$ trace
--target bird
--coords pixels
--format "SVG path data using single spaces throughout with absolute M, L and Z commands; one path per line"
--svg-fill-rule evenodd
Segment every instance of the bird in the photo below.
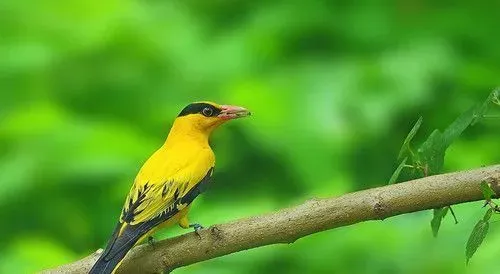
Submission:
M 212 102 L 204 101 L 192 103 L 183 108 L 174 121 L 167 138 L 163 145 L 150 156 L 140 169 L 126 198 L 119 220 L 105 249 L 91 269 L 89 274 L 103 274 L 114 273 L 132 247 L 149 237 L 159 229 L 177 224 L 184 229 L 193 228 L 197 232 L 204 227 L 197 223 L 190 223 L 187 217 L 192 201 L 204 191 L 211 180 L 215 165 L 215 155 L 209 144 L 209 139 L 213 131 L 221 125 L 230 120 L 252 115 L 246 108 L 229 105 L 220 105 Z

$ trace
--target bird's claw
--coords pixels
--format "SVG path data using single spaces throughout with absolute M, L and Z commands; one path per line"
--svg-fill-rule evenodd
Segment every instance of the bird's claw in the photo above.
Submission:
M 200 230 L 204 228 L 203 226 L 197 223 L 193 224 L 190 224 L 189 227 L 194 229 L 194 231 L 201 239 L 201 236 L 199 232 Z

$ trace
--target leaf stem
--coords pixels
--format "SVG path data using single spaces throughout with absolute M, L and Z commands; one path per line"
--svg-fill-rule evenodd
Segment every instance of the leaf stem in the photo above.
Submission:
M 450 211 L 454 219 L 456 225 L 457 223 L 458 225 L 458 221 L 455 213 L 451 206 L 448 206 L 448 208 Z

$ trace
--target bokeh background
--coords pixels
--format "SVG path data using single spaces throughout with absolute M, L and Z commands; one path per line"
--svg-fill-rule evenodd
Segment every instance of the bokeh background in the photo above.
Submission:
M 398 150 L 413 123 L 422 115 L 425 121 L 415 141 L 422 141 L 435 128 L 444 128 L 471 105 L 481 102 L 499 82 L 500 68 L 499 4 L 481 2 L 445 4 L 432 1 L 405 0 L 382 4 L 367 0 L 352 4 L 347 1 L 245 1 L 241 0 L 123 1 L 27 1 L 1 0 L 0 11 L 0 273 L 28 273 L 76 260 L 103 246 L 114 227 L 125 196 L 141 164 L 163 141 L 175 116 L 188 102 L 206 100 L 246 106 L 254 112 L 253 118 L 233 122 L 218 131 L 211 141 L 219 159 L 213 187 L 195 202 L 190 219 L 209 225 L 276 210 L 315 197 L 325 197 L 386 184 L 395 167 Z M 452 218 L 445 218 L 438 239 L 433 239 L 430 227 L 431 212 L 424 212 L 332 230 L 301 239 L 293 245 L 271 246 L 243 252 L 180 269 L 176 273 L 491 273 L 497 263 L 500 250 L 500 223 L 494 221 L 485 243 L 465 268 L 465 243 L 475 223 L 484 213 L 480 202 L 454 207 L 460 223 L 454 226 Z M 467 131 L 448 151 L 445 162 L 446 171 L 462 170 L 500 162 L 500 120 L 487 119 Z M 174 227 L 161 233 L 157 238 L 168 237 L 186 232 Z

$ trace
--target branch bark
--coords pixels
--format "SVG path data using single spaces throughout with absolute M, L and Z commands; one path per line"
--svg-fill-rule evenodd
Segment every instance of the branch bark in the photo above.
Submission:
M 490 182 L 496 193 L 500 193 L 500 165 L 472 170 L 433 176 L 402 183 L 355 192 L 338 197 L 310 200 L 301 205 L 280 210 L 269 214 L 247 218 L 228 223 L 215 225 L 200 232 L 201 239 L 194 232 L 155 243 L 154 247 L 146 245 L 135 247 L 127 256 L 117 272 L 122 273 L 158 273 L 164 271 L 169 272 L 180 267 L 241 251 L 257 247 L 281 243 L 292 243 L 301 237 L 326 230 L 371 220 L 380 220 L 397 215 L 474 201 L 484 199 L 479 185 L 483 181 Z M 83 259 L 42 273 L 87 273 L 99 255 L 99 251 Z

